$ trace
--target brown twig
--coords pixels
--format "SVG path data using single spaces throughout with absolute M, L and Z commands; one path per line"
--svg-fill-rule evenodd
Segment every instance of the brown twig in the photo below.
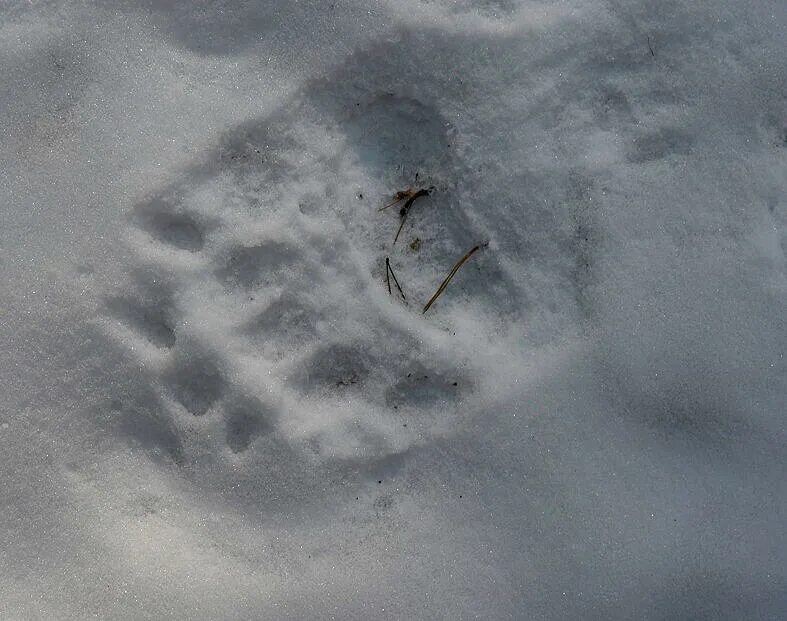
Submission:
M 402 299 L 406 301 L 406 297 L 390 264 L 389 258 L 386 256 L 386 277 L 388 286 L 389 294 L 391 293 L 389 274 L 393 279 L 396 287 L 402 297 Z
M 447 276 L 443 281 L 435 293 L 425 306 L 421 314 L 425 314 L 446 288 L 450 281 L 456 273 L 470 257 L 482 247 L 482 245 L 476 245 L 463 256 L 453 267 Z
M 394 196 L 392 201 L 379 208 L 378 211 L 382 211 L 400 202 L 401 201 L 411 197 L 414 192 L 412 189 L 408 188 L 408 189 L 401 191 L 397 192 Z
M 396 243 L 405 223 L 411 207 L 415 200 L 420 197 L 429 195 L 429 189 L 422 189 L 412 194 L 400 211 L 400 215 L 402 220 L 393 242 L 393 246 Z

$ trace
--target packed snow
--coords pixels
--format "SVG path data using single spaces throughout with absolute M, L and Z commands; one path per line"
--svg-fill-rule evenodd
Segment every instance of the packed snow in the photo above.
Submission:
M 0 0 L 0 293 L 0 536 L 0 619 L 782 619 L 787 617 L 787 258 L 787 3 L 780 0 L 292 0 L 96 2 Z M 475 248 L 428 310 L 423 308 L 460 259 Z

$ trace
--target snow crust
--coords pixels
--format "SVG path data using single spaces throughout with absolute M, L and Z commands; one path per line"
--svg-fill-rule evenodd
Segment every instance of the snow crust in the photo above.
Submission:
M 781 0 L 565 0 L 424 0 L 55 2 L 2 0 L 0 4 L 0 347 L 0 617 L 4 619 L 779 619 L 787 616 L 786 464 L 787 342 L 787 5 Z M 412 204 L 398 242 L 399 207 L 377 210 L 406 188 L 433 188 Z M 482 243 L 427 314 L 421 310 L 458 258 Z M 387 256 L 407 299 L 386 286 Z

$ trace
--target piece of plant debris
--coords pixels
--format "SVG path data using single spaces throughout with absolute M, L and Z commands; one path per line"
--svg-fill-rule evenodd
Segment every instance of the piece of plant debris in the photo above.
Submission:
M 428 196 L 435 187 L 431 186 L 428 188 L 423 188 L 416 190 L 412 188 L 397 192 L 394 196 L 392 201 L 377 210 L 381 211 L 395 205 L 404 200 L 406 201 L 400 210 L 401 223 L 392 244 L 396 243 L 405 223 L 411 207 L 417 198 L 424 196 Z
M 422 312 L 424 315 L 446 288 L 450 281 L 456 273 L 472 255 L 487 244 L 481 244 L 475 246 L 466 253 L 453 267 L 447 276 L 440 285 L 435 293 L 425 306 Z
M 414 252 L 418 252 L 420 250 L 422 242 L 420 238 L 416 237 L 417 238 L 413 239 L 409 245 L 410 249 Z
M 393 197 L 392 201 L 379 208 L 378 211 L 382 211 L 402 201 L 410 198 L 414 195 L 416 191 L 411 188 L 406 189 L 401 191 L 396 192 Z
M 421 189 L 410 197 L 400 211 L 401 222 L 394 239 L 393 244 L 395 244 L 403 228 L 412 205 L 416 199 L 422 196 L 428 196 L 430 192 L 430 189 Z
M 389 257 L 386 257 L 386 282 L 389 294 L 390 296 L 392 293 L 390 281 L 390 277 L 393 277 L 394 282 L 396 287 L 401 295 L 403 300 L 406 300 L 405 294 L 403 292 L 401 288 L 390 264 Z

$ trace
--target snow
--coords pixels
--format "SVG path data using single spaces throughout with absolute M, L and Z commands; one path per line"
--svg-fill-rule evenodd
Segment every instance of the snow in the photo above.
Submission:
M 0 617 L 11 619 L 474 619 L 780 619 L 787 614 L 786 478 L 787 120 L 787 5 L 780 0 L 663 1 L 385 0 L 100 3 L 0 1 L 0 184 L 2 195 L 0 422 Z M 406 188 L 433 188 L 413 203 L 396 244 L 400 206 L 377 210 Z M 481 244 L 427 313 L 422 308 L 460 257 Z M 386 287 L 387 256 L 405 295 Z

